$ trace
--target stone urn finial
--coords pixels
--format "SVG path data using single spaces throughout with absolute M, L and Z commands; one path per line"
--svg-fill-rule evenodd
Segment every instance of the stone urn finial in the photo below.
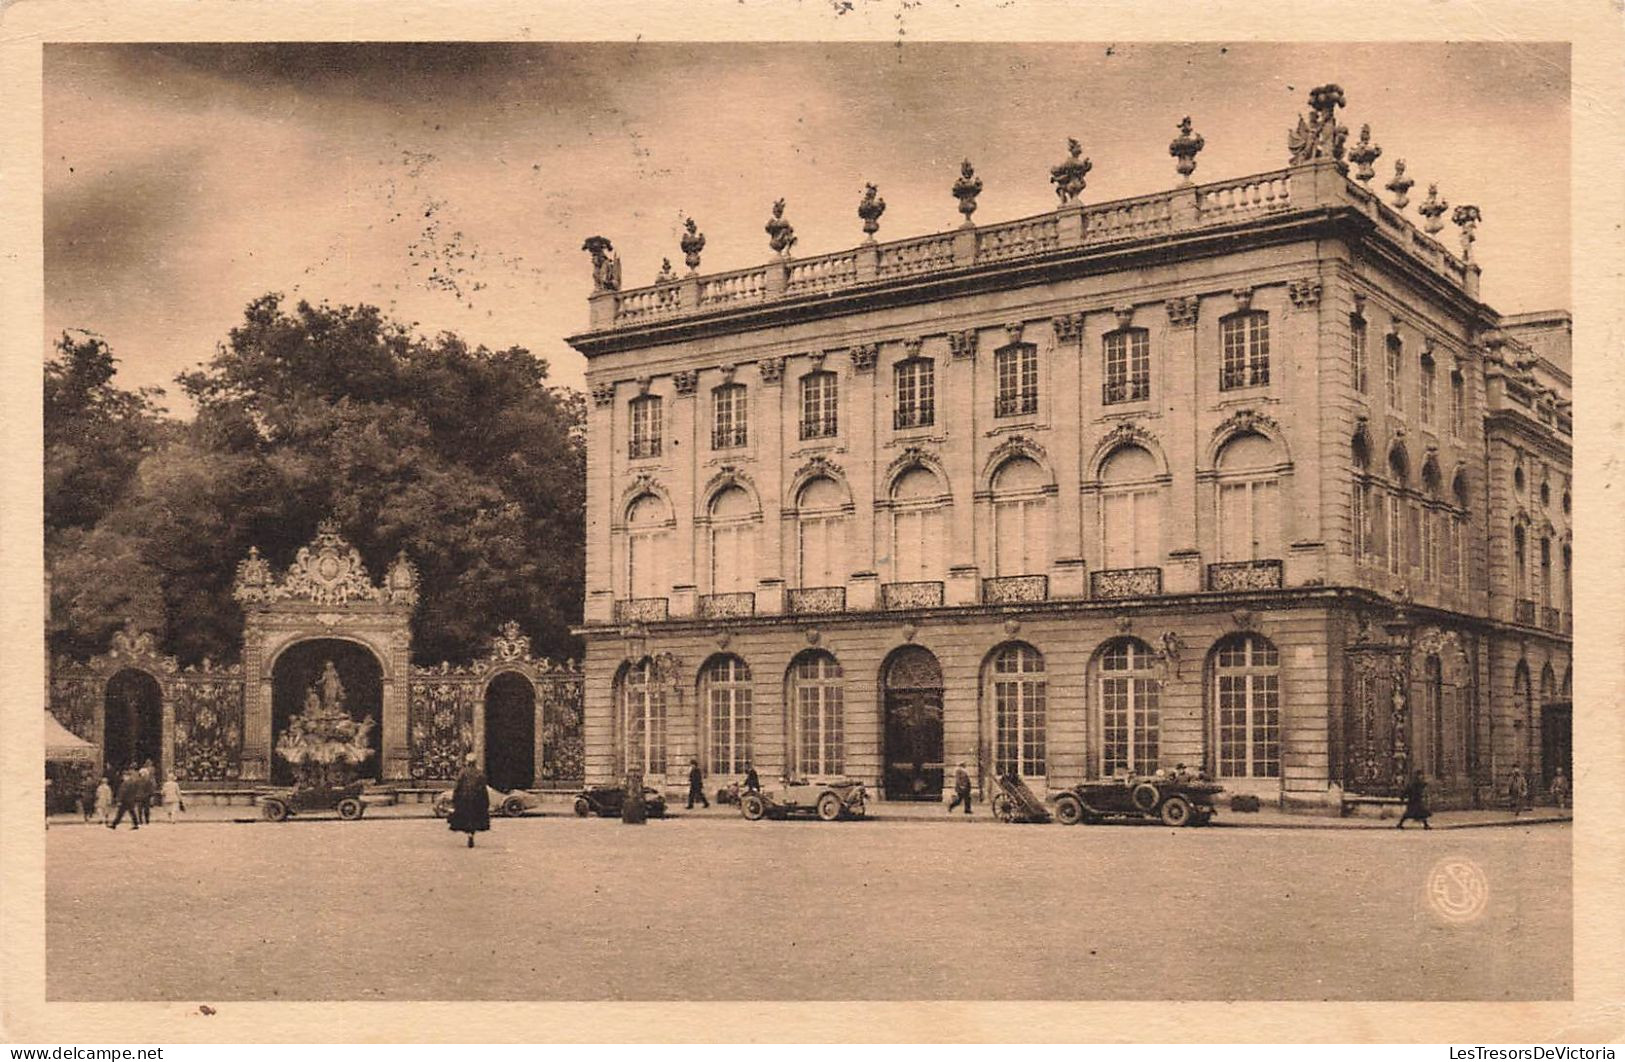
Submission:
M 1396 159 L 1394 166 L 1394 177 L 1386 184 L 1385 188 L 1394 194 L 1393 207 L 1402 212 L 1409 204 L 1408 192 L 1416 182 L 1405 174 L 1406 164 L 1404 159 Z
M 1481 211 L 1477 206 L 1468 204 L 1457 206 L 1452 216 L 1452 222 L 1461 229 L 1461 236 L 1464 260 L 1472 262 L 1472 245 L 1476 238 L 1476 227 L 1482 219 Z
M 967 159 L 962 162 L 960 176 L 952 187 L 952 193 L 959 202 L 959 210 L 965 218 L 963 227 L 974 227 L 972 216 L 977 208 L 976 200 L 983 187 L 982 179 L 976 177 L 972 163 Z
M 1424 228 L 1427 233 L 1435 236 L 1443 230 L 1444 224 L 1440 217 L 1449 209 L 1448 201 L 1439 198 L 1437 184 L 1430 183 L 1426 200 L 1418 207 L 1419 212 L 1426 220 Z
M 797 239 L 793 225 L 783 217 L 787 200 L 780 198 L 773 203 L 771 210 L 772 215 L 764 230 L 770 235 L 770 249 L 787 258 Z
M 1169 148 L 1170 155 L 1178 160 L 1177 171 L 1182 179 L 1182 184 L 1190 184 L 1192 175 L 1196 167 L 1196 156 L 1205 146 L 1205 139 L 1198 133 L 1193 132 L 1192 119 L 1186 115 L 1178 125 L 1179 135 L 1171 141 Z
M 1367 186 L 1376 174 L 1372 164 L 1382 155 L 1382 149 L 1371 140 L 1371 129 L 1369 123 L 1364 123 L 1361 127 L 1358 143 L 1348 154 L 1349 159 L 1356 165 L 1355 177 Z
M 1052 168 L 1050 178 L 1062 207 L 1076 204 L 1086 186 L 1086 177 L 1092 168 L 1092 161 L 1082 157 L 1082 145 L 1076 138 L 1068 138 L 1068 157 Z
M 691 273 L 697 271 L 701 263 L 700 255 L 706 245 L 705 236 L 697 231 L 697 222 L 690 216 L 685 222 L 685 233 L 680 240 L 680 249 L 684 252 L 685 262 Z
M 878 231 L 880 218 L 886 209 L 885 200 L 878 195 L 877 185 L 866 182 L 864 195 L 857 209 L 858 216 L 863 220 L 863 230 L 867 237 L 867 242 L 874 242 L 874 234 Z
M 675 282 L 677 278 L 674 271 L 672 264 L 669 258 L 662 258 L 662 262 L 660 270 L 656 278 L 655 284 L 666 284 Z

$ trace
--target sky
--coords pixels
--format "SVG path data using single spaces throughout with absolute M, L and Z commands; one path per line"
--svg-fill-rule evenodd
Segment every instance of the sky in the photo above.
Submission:
M 1570 297 L 1569 58 L 1565 44 L 972 44 L 903 44 L 54 44 L 45 46 L 45 317 L 48 341 L 70 328 L 103 335 L 121 360 L 121 386 L 166 386 L 172 412 L 188 412 L 172 378 L 210 358 L 250 301 L 271 290 L 315 302 L 372 304 L 430 334 L 447 331 L 494 348 L 523 345 L 549 361 L 555 382 L 581 387 L 585 362 L 563 340 L 586 329 L 591 274 L 582 239 L 600 233 L 615 242 L 628 288 L 652 283 L 665 256 L 682 272 L 681 222 L 691 214 L 707 238 L 702 273 L 760 264 L 772 257 L 764 227 L 774 199 L 785 197 L 802 257 L 853 247 L 864 238 L 856 209 L 867 181 L 887 200 L 880 240 L 954 229 L 960 219 L 950 188 L 967 157 L 985 184 L 976 218 L 985 224 L 1053 209 L 1048 173 L 1075 136 L 1092 162 L 1085 203 L 1156 192 L 1178 181 L 1167 145 L 1187 113 L 1206 141 L 1194 179 L 1217 180 L 1280 168 L 1288 162 L 1286 138 L 1314 85 L 1340 83 L 1349 103 L 1339 118 L 1357 135 L 1365 122 L 1383 151 L 1374 188 L 1386 182 L 1401 156 L 1415 180 L 1410 217 L 1432 180 L 1451 204 L 1474 203 L 1484 212 L 1473 254 L 1483 267 L 1482 298 L 1504 314 L 1569 306 Z

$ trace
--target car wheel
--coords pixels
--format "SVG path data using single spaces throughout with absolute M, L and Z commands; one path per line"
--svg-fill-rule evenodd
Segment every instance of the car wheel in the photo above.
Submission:
M 1001 793 L 993 797 L 990 806 L 990 810 L 995 818 L 1003 822 L 1013 821 L 1014 813 L 1013 803 L 1009 797 Z
M 591 806 L 585 797 L 578 797 L 574 803 L 574 808 L 575 814 L 579 817 L 587 817 L 591 812 Z
M 1136 785 L 1131 792 L 1130 796 L 1134 807 L 1143 812 L 1150 813 L 1157 808 L 1160 795 L 1156 786 L 1148 782 L 1143 782 Z
M 360 800 L 353 798 L 345 798 L 338 803 L 337 808 L 339 814 L 342 819 L 349 820 L 359 819 L 363 813 L 363 806 Z
M 766 807 L 765 802 L 761 796 L 756 794 L 747 794 L 741 798 L 740 806 L 743 817 L 748 820 L 755 821 L 762 819 L 766 813 Z
M 444 818 L 448 816 L 450 812 L 450 808 L 449 803 L 437 800 L 432 803 L 432 812 L 435 817 L 440 818 Z
M 280 822 L 285 820 L 289 814 L 287 805 L 281 801 L 273 799 L 265 802 L 262 811 L 264 818 L 273 822 Z
M 511 796 L 502 802 L 502 814 L 512 817 L 517 817 L 523 815 L 527 807 L 527 803 L 522 797 Z
M 1076 825 L 1084 820 L 1084 810 L 1081 800 L 1074 794 L 1064 794 L 1057 798 L 1055 808 L 1055 816 L 1057 821 L 1064 825 Z
M 816 808 L 818 817 L 824 821 L 834 821 L 839 817 L 842 805 L 841 801 L 838 795 L 832 792 L 826 792 L 820 796 Z
M 1177 827 L 1184 826 L 1192 820 L 1192 807 L 1186 798 L 1178 795 L 1172 795 L 1166 800 L 1160 810 L 1160 818 L 1164 825 L 1171 827 Z

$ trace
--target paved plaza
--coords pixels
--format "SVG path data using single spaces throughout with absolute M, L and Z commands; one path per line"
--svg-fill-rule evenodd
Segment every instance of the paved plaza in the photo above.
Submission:
M 497 821 L 472 851 L 434 819 L 154 824 L 149 829 L 52 828 L 47 839 L 48 997 L 54 1000 L 218 1000 L 873 999 L 1553 999 L 1571 996 L 1570 826 L 1552 823 L 1464 830 L 1165 829 L 1157 826 L 1058 827 L 908 821 L 749 823 L 729 815 L 681 818 L 636 827 L 556 815 Z

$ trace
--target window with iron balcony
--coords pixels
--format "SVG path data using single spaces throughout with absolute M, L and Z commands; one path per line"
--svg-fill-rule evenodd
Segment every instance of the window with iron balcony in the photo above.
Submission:
M 894 413 L 894 429 L 925 427 L 934 425 L 934 361 L 926 358 L 911 358 L 897 364 L 894 371 L 896 403 Z
M 838 430 L 837 397 L 837 375 L 828 371 L 816 371 L 803 376 L 800 383 L 801 410 L 800 439 L 805 440 L 834 437 Z
M 1229 390 L 1270 384 L 1269 318 L 1266 312 L 1250 311 L 1230 315 L 1220 320 L 1221 346 L 1220 390 Z
M 713 389 L 713 418 L 712 449 L 722 449 L 744 447 L 748 442 L 746 395 L 746 387 L 741 384 L 728 384 Z
M 1029 344 L 1016 344 L 997 351 L 995 357 L 997 384 L 994 417 L 1004 417 L 1036 413 L 1039 405 L 1038 356 L 1036 346 Z
M 661 452 L 662 411 L 661 400 L 658 396 L 644 396 L 633 400 L 630 404 L 630 432 L 628 448 L 629 458 L 646 458 L 660 456 Z
M 1149 332 L 1144 329 L 1124 329 L 1107 334 L 1104 338 L 1102 403 L 1106 405 L 1143 400 L 1150 396 Z

